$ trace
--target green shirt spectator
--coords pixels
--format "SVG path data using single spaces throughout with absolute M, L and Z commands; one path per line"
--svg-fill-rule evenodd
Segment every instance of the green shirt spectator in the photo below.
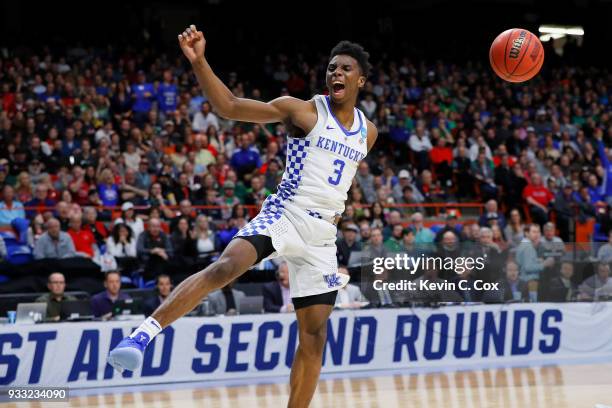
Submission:
M 48 278 L 47 287 L 49 289 L 49 293 L 40 296 L 36 298 L 36 302 L 43 303 L 47 303 L 47 319 L 60 320 L 61 308 L 62 303 L 66 301 L 72 301 L 77 300 L 74 296 L 66 295 L 64 293 L 66 284 L 64 274 L 57 272 L 50 274 Z

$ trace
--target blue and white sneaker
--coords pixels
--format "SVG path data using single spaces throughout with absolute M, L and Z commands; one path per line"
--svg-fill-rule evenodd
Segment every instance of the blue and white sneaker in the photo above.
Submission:
M 109 354 L 106 361 L 115 369 L 121 373 L 125 370 L 134 371 L 142 365 L 144 350 L 150 341 L 150 338 L 148 334 L 140 331 L 134 338 L 128 337 L 124 338 Z

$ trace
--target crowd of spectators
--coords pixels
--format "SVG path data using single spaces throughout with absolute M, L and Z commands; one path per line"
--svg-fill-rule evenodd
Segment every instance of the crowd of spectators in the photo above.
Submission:
M 3 230 L 0 245 L 2 291 L 26 290 L 37 286 L 26 275 L 34 266 L 45 275 L 59 270 L 71 277 L 103 281 L 101 272 L 120 271 L 126 284 L 138 286 L 167 274 L 176 283 L 215 260 L 234 234 L 254 216 L 263 200 L 275 190 L 284 170 L 286 126 L 234 122 L 217 116 L 184 61 L 109 49 L 70 49 L 60 53 L 43 50 L 26 58 L 0 57 L 0 226 Z M 612 199 L 612 135 L 610 74 L 603 69 L 571 67 L 551 68 L 527 84 L 511 85 L 495 78 L 488 67 L 470 63 L 460 65 L 438 62 L 431 64 L 403 59 L 376 61 L 357 105 L 378 127 L 379 141 L 358 170 L 339 229 L 338 260 L 341 267 L 349 267 L 350 252 L 367 249 L 372 255 L 401 251 L 414 245 L 436 243 L 442 248 L 474 241 L 508 254 L 502 262 L 510 283 L 518 270 L 522 284 L 537 281 L 545 269 L 556 268 L 546 279 L 564 285 L 562 258 L 538 254 L 539 233 L 565 244 L 576 240 L 576 223 L 591 223 L 591 239 L 608 240 Z M 265 100 L 286 94 L 306 98 L 324 91 L 325 56 L 310 58 L 281 55 L 264 58 L 259 84 L 232 73 L 218 73 L 236 96 Z M 429 203 L 477 202 L 485 204 L 479 219 L 468 220 L 450 203 L 437 229 L 429 228 L 433 214 Z M 282 287 L 269 289 L 278 303 L 272 309 L 289 309 Z M 361 298 L 352 289 L 341 298 L 351 305 Z M 599 259 L 604 269 L 611 252 L 605 248 Z M 523 252 L 519 247 L 528 240 L 535 249 Z M 506 283 L 516 292 L 519 284 Z M 525 266 L 538 263 L 537 271 Z

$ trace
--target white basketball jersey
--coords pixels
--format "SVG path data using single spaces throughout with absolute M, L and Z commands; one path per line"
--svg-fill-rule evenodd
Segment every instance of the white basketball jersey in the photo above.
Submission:
M 358 109 L 354 107 L 354 119 L 351 129 L 345 129 L 332 113 L 329 97 L 316 94 L 314 98 L 318 117 L 315 127 L 303 138 L 288 137 L 286 167 L 282 180 L 278 187 L 277 195 L 280 200 L 289 200 L 315 217 L 329 220 L 344 212 L 347 195 L 360 162 L 367 154 L 367 124 L 364 114 Z
M 237 236 L 248 236 L 260 234 L 269 235 L 268 228 L 276 223 L 290 207 L 301 210 L 313 217 L 332 222 L 336 215 L 340 215 L 344 212 L 347 196 L 360 161 L 364 159 L 367 153 L 367 125 L 365 117 L 361 111 L 356 108 L 352 127 L 347 131 L 332 114 L 328 97 L 317 95 L 314 98 L 318 116 L 316 125 L 306 136 L 301 138 L 287 137 L 287 151 L 286 168 L 276 193 L 269 196 L 264 202 L 259 214 L 238 232 Z

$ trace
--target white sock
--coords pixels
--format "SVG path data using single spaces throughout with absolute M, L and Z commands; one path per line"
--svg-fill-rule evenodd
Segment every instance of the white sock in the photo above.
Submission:
M 151 342 L 155 336 L 161 332 L 161 326 L 154 318 L 150 316 L 132 333 L 129 337 L 135 338 L 138 334 L 138 333 L 142 332 L 146 333 L 149 337 Z

